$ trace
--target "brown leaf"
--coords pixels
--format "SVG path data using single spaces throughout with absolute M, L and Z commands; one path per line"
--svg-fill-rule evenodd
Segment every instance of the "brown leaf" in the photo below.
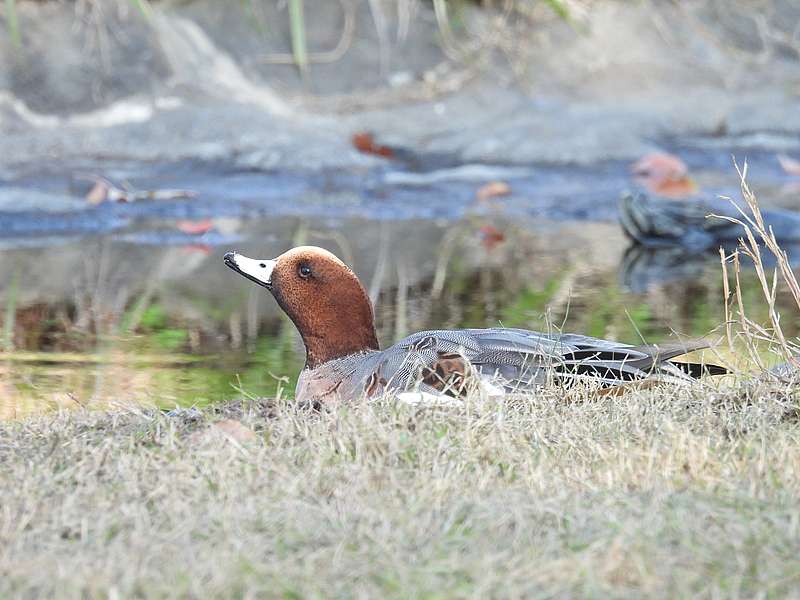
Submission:
M 368 131 L 354 133 L 351 139 L 352 144 L 360 153 L 375 155 L 387 158 L 394 158 L 394 151 L 390 147 L 377 144 L 372 133 Z
M 482 186 L 477 190 L 476 195 L 477 200 L 481 201 L 485 201 L 491 198 L 509 195 L 511 192 L 511 188 L 508 183 L 501 181 L 492 181 Z
M 505 236 L 503 232 L 491 225 L 482 225 L 480 228 L 478 233 L 483 247 L 490 251 L 492 250 L 505 241 Z
M 243 424 L 239 421 L 232 419 L 228 419 L 213 423 L 211 426 L 226 436 L 238 442 L 248 442 L 256 439 L 256 435 L 254 431 Z
M 777 158 L 781 166 L 786 173 L 790 175 L 796 176 L 800 176 L 800 160 L 795 159 L 788 156 L 789 155 L 779 154 Z

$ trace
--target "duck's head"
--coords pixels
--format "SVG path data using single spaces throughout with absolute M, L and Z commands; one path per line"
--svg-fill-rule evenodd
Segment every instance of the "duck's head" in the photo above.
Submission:
M 353 271 L 332 253 L 319 247 L 301 246 L 292 249 L 271 260 L 252 259 L 233 252 L 224 254 L 224 261 L 227 266 L 254 282 L 267 288 L 298 329 L 306 347 L 308 368 L 312 368 L 334 359 L 356 353 L 379 348 L 375 332 L 373 308 L 366 291 Z
M 661 152 L 654 152 L 646 155 L 631 165 L 631 171 L 636 182 L 652 193 L 664 197 L 675 199 L 682 199 L 690 197 L 698 191 L 698 186 L 690 176 L 688 166 L 677 156 Z

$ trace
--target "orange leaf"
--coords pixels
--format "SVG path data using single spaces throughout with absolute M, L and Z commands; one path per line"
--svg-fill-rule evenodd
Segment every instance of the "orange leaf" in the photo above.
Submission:
M 211 219 L 206 219 L 199 221 L 190 221 L 186 220 L 177 222 L 176 227 L 182 232 L 191 235 L 200 235 L 206 233 L 212 229 L 213 229 L 214 225 Z
M 481 201 L 485 201 L 491 198 L 509 195 L 511 192 L 511 188 L 505 181 L 492 181 L 482 186 L 477 190 L 476 195 L 477 200 Z
M 394 158 L 394 153 L 390 147 L 377 144 L 374 140 L 373 133 L 366 131 L 353 134 L 351 141 L 353 146 L 361 153 L 375 155 L 387 158 Z

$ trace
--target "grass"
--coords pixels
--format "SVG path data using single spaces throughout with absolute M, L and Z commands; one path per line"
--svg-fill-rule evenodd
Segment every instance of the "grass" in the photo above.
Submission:
M 308 56 L 306 40 L 306 31 L 303 4 L 303 0 L 289 0 L 288 4 L 292 52 L 296 66 L 303 75 L 307 75 L 308 67 Z
M 9 36 L 12 42 L 13 46 L 19 48 L 22 42 L 21 37 L 18 20 L 16 6 L 16 0 L 5 0 L 5 4 L 6 24 Z
M 800 580 L 800 408 L 796 381 L 739 374 L 732 380 L 634 389 L 620 396 L 594 394 L 590 388 L 544 388 L 536 394 L 492 402 L 476 398 L 448 407 L 409 407 L 389 398 L 311 410 L 290 401 L 250 399 L 169 414 L 140 408 L 62 412 L 0 424 L 0 597 L 104 598 L 109 597 L 376 597 L 399 598 L 535 597 L 779 597 L 796 595 Z M 783 334 L 775 303 L 779 285 L 800 291 L 786 258 L 759 216 L 757 201 L 745 182 L 742 174 L 745 233 L 738 254 L 722 255 L 731 341 L 748 336 L 754 352 L 764 342 L 788 359 L 795 343 Z M 747 317 L 737 259 L 755 261 L 758 282 L 768 308 L 765 326 Z M 765 251 L 776 254 L 778 269 L 770 275 L 761 262 Z
M 0 349 L 7 352 L 14 350 L 13 337 L 19 284 L 20 276 L 20 270 L 16 269 L 13 275 L 7 292 L 5 313 L 3 323 L 2 345 Z
M 620 398 L 589 399 L 585 390 L 546 390 L 539 396 L 502 404 L 469 403 L 460 408 L 416 409 L 385 400 L 313 413 L 289 403 L 236 403 L 171 417 L 158 412 L 135 411 L 64 413 L 0 425 L 0 597 L 353 597 L 686 596 L 781 595 L 796 589 L 800 575 L 800 437 L 794 393 L 781 383 L 716 391 L 705 388 L 660 389 L 634 392 Z M 256 435 L 227 437 L 213 423 L 234 418 Z
M 309 79 L 310 64 L 334 62 L 342 58 L 352 43 L 355 27 L 354 6 L 346 0 L 341 0 L 344 23 L 341 38 L 333 50 L 311 53 L 308 49 L 304 0 L 287 0 L 288 29 L 291 46 L 291 54 L 272 54 L 259 57 L 260 62 L 294 64 L 304 79 Z M 448 5 L 456 13 L 462 12 L 466 5 L 482 3 L 466 0 L 433 0 L 442 42 L 450 55 L 466 54 L 463 49 L 458 50 L 451 28 L 451 20 L 448 16 Z M 17 16 L 17 0 L 5 0 L 6 28 L 14 48 L 22 48 L 22 35 Z M 151 0 L 126 0 L 145 21 L 150 21 L 154 15 L 154 4 L 160 4 Z M 382 21 L 382 12 L 378 4 L 370 3 L 370 13 L 374 21 L 382 49 L 381 54 L 388 52 L 386 34 L 378 24 Z M 230 1 L 233 10 L 245 10 L 256 29 L 262 30 L 266 25 L 253 12 L 254 0 L 240 0 L 239 4 Z M 546 0 L 545 5 L 555 14 L 565 20 L 570 20 L 571 16 L 569 3 L 564 0 Z M 399 14 L 410 14 L 414 9 L 414 0 L 396 0 L 388 6 Z M 510 2 L 503 11 L 506 16 L 515 10 L 523 14 L 531 10 L 525 3 Z M 86 0 L 89 5 L 100 4 L 101 0 Z M 381 60 L 383 65 L 386 59 L 385 55 Z
M 738 210 L 742 218 L 719 217 L 733 222 L 741 226 L 743 234 L 735 251 L 729 256 L 720 248 L 720 255 L 726 301 L 726 318 L 728 343 L 732 349 L 736 339 L 743 341 L 749 352 L 751 360 L 762 369 L 761 349 L 765 344 L 768 351 L 779 356 L 794 368 L 800 367 L 800 340 L 790 338 L 785 334 L 777 301 L 778 291 L 785 290 L 793 303 L 792 308 L 800 314 L 800 286 L 787 253 L 776 238 L 771 226 L 764 221 L 756 195 L 747 183 L 747 162 L 741 167 L 735 165 L 739 175 L 743 206 L 729 199 Z M 762 295 L 762 302 L 768 308 L 768 324 L 760 324 L 749 317 L 752 308 L 745 305 L 744 295 L 745 291 L 740 273 L 743 259 L 752 263 Z M 764 264 L 765 253 L 772 255 L 776 265 L 770 274 Z M 739 330 L 733 335 L 734 311 Z M 728 281 L 733 278 L 733 285 Z

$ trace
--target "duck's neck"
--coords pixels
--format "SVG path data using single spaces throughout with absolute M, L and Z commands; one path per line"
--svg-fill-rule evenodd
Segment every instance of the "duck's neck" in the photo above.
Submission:
M 327 334 L 322 336 L 307 334 L 302 336 L 306 351 L 306 368 L 312 369 L 330 361 L 358 353 L 379 350 L 379 346 L 374 327 L 371 323 L 369 327 L 364 326 L 349 328 L 345 331 L 333 333 L 329 329 Z
M 337 307 L 325 307 L 329 310 L 311 311 L 301 316 L 302 323 L 296 322 L 306 349 L 306 368 L 313 368 L 330 361 L 350 355 L 379 349 L 374 323 L 374 313 L 368 297 L 364 291 L 362 298 L 353 298 Z

